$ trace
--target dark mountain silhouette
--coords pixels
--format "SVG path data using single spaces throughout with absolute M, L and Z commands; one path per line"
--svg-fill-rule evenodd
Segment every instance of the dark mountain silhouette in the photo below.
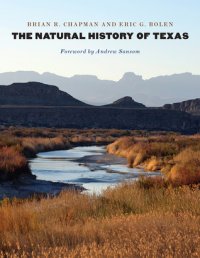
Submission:
M 182 111 L 197 115 L 200 115 L 200 98 L 196 98 L 198 99 L 194 99 L 181 102 L 177 103 L 169 104 L 164 105 L 163 108 L 173 110 Z
M 129 96 L 124 96 L 126 97 L 121 98 L 116 101 L 115 100 L 112 104 L 104 105 L 107 107 L 125 108 L 146 108 L 145 105 L 144 105 L 133 100 L 133 98 Z
M 60 91 L 58 87 L 37 82 L 29 82 L 27 83 L 13 83 L 12 85 L 8 86 L 0 86 L 0 105 L 24 105 L 45 106 L 84 106 L 88 105 L 74 98 L 66 92 Z
M 96 107 L 88 105 L 74 98 L 65 92 L 59 90 L 58 87 L 36 82 L 30 82 L 26 83 L 15 83 L 9 86 L 0 86 L 0 126 L 36 126 L 49 127 L 82 128 L 107 128 L 149 130 L 168 130 L 186 132 L 198 132 L 200 122 L 199 118 L 185 112 L 174 110 L 169 110 L 162 108 L 147 108 L 142 104 L 136 102 L 130 97 L 124 97 L 105 107 Z
M 90 104 L 103 105 L 111 103 L 117 99 L 121 98 L 125 95 L 133 97 L 134 100 L 138 102 L 143 103 L 147 106 L 161 106 L 167 103 L 172 103 L 184 101 L 188 99 L 193 99 L 199 96 L 200 98 L 200 75 L 194 75 L 190 73 L 186 73 L 155 77 L 150 79 L 143 79 L 142 76 L 135 75 L 133 72 L 125 73 L 119 81 L 107 80 L 99 80 L 96 76 L 86 75 L 77 75 L 70 77 L 59 76 L 52 73 L 46 73 L 40 74 L 36 72 L 20 71 L 22 72 L 16 72 L 0 73 L 0 85 L 9 85 L 15 82 L 21 82 L 36 81 L 47 84 L 58 86 L 60 90 L 64 91 L 78 99 Z

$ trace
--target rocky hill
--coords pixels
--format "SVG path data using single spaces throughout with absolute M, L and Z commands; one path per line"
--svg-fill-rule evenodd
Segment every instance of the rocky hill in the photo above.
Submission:
M 187 112 L 195 115 L 200 115 L 200 98 L 196 98 L 198 99 L 194 99 L 181 102 L 177 103 L 169 104 L 164 105 L 163 108 L 165 109 L 181 111 Z
M 61 91 L 58 87 L 37 82 L 30 82 L 26 83 L 14 83 L 8 86 L 0 86 L 0 105 L 20 105 L 25 106 L 23 105 L 36 106 L 84 106 L 88 105 L 84 103 L 72 97 L 72 96 L 65 92 Z
M 133 100 L 133 98 L 129 96 L 125 96 L 127 97 L 120 98 L 119 100 L 115 101 L 111 104 L 105 105 L 106 107 L 110 107 L 125 108 L 146 108 L 145 105 L 144 105 Z

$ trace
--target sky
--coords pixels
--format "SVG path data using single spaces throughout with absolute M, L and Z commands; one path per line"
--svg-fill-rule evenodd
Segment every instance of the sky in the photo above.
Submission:
M 145 0 L 136 1 L 132 0 L 96 0 L 78 0 L 74 1 L 58 0 L 36 0 L 32 1 L 28 0 L 0 0 L 0 73 L 14 71 L 35 71 L 40 73 L 49 72 L 68 77 L 78 74 L 96 75 L 101 79 L 106 79 L 119 80 L 125 72 L 133 72 L 146 78 L 146 79 L 160 75 L 189 72 L 196 74 L 200 74 L 200 31 L 199 27 L 200 21 L 200 0 L 170 0 L 166 1 L 154 0 L 149 1 Z M 136 33 L 141 32 L 188 32 L 190 37 L 188 40 L 152 40 L 154 39 L 142 40 L 101 40 L 92 41 L 86 40 L 82 41 L 56 40 L 49 41 L 23 40 L 14 40 L 11 34 L 13 32 L 37 32 L 81 32 L 85 34 L 96 31 L 99 32 L 132 32 Z M 88 21 L 95 22 L 144 22 L 146 25 L 149 22 L 174 22 L 174 28 L 148 27 L 142 28 L 138 27 L 134 28 L 73 28 L 69 29 L 65 27 L 55 28 L 27 28 L 27 22 L 45 22 L 43 21 L 53 22 L 55 21 L 60 23 L 73 21 L 78 22 Z M 94 49 L 111 49 L 140 50 L 140 54 L 130 55 L 64 55 L 59 53 L 61 49 L 73 50 Z

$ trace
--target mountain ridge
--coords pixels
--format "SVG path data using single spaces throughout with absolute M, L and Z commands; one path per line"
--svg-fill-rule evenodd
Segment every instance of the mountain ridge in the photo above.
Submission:
M 120 80 L 116 81 L 110 80 L 103 80 L 94 75 L 77 75 L 70 77 L 61 76 L 47 72 L 40 74 L 36 72 L 27 71 L 21 71 L 19 72 L 14 72 L 0 73 L 0 84 L 7 85 L 17 81 L 18 82 L 37 81 L 43 83 L 58 86 L 60 90 L 64 91 L 78 99 L 85 102 L 94 104 L 103 105 L 111 103 L 117 99 L 124 97 L 126 95 L 130 96 L 135 99 L 135 101 L 144 103 L 147 106 L 162 106 L 167 103 L 181 102 L 182 101 L 195 98 L 200 95 L 200 75 L 194 75 L 191 73 L 185 73 L 169 75 L 165 75 L 149 78 L 151 79 L 143 79 L 141 76 L 131 72 L 125 73 Z
M 184 101 L 171 104 L 166 104 L 162 107 L 165 109 L 180 111 L 190 113 L 196 115 L 200 115 L 200 98 L 195 98 L 197 99 L 192 99 Z

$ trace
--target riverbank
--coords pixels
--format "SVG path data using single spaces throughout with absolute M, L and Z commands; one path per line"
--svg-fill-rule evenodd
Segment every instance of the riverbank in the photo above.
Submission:
M 148 173 L 140 169 L 127 168 L 126 163 L 126 159 L 107 153 L 104 146 L 81 146 L 70 149 L 38 153 L 37 157 L 30 160 L 30 167 L 32 172 L 38 179 L 79 185 L 83 186 L 88 194 L 100 194 L 109 187 L 113 187 L 122 182 L 135 180 L 142 176 L 151 176 L 160 174 L 152 172 Z
M 108 144 L 121 135 L 135 134 L 135 132 L 119 130 L 103 130 L 93 129 L 89 130 L 69 129 L 34 128 L 29 128 L 11 127 L 7 128 L 2 127 L 0 130 L 1 135 L 0 140 L 0 199 L 4 197 L 13 198 L 11 197 L 26 198 L 36 194 L 43 193 L 44 195 L 49 194 L 52 192 L 58 192 L 63 190 L 72 189 L 68 183 L 54 184 L 49 180 L 45 181 L 38 180 L 34 178 L 31 172 L 28 159 L 35 158 L 38 152 L 52 151 L 55 150 L 70 149 L 76 146 L 84 146 Z M 83 187 L 73 184 L 72 183 L 72 188 L 79 190 L 77 191 L 83 190 Z
M 130 167 L 141 167 L 148 171 L 161 171 L 163 174 L 163 184 L 171 184 L 175 186 L 181 185 L 185 185 L 196 184 L 200 183 L 200 135 L 185 136 L 183 135 L 156 135 L 158 136 L 127 137 L 123 137 L 118 139 L 114 142 L 107 146 L 107 151 L 112 154 L 118 155 L 127 159 L 128 165 Z
M 9 199 L 16 198 L 32 198 L 36 197 L 40 198 L 45 197 L 52 197 L 56 196 L 63 191 L 74 191 L 81 192 L 85 190 L 82 186 L 71 184 L 41 180 L 36 179 L 34 176 L 30 176 L 24 175 L 26 176 L 20 176 L 17 180 L 11 181 L 5 181 L 0 184 L 0 200 L 2 200 L 5 198 L 11 198 Z
M 106 144 L 110 143 L 115 139 L 121 135 L 125 135 L 131 133 L 131 132 L 120 130 L 95 130 L 61 129 L 39 128 L 29 128 L 11 127 L 7 128 L 2 127 L 0 130 L 1 135 L 0 140 L 0 182 L 4 181 L 13 180 L 24 174 L 29 175 L 30 171 L 27 159 L 36 157 L 37 152 L 41 152 L 54 150 L 69 149 L 74 146 L 81 145 L 87 146 L 88 145 L 95 145 Z
M 58 191 L 74 188 L 72 189 L 82 190 L 82 187 L 78 186 L 71 186 L 68 184 L 63 184 L 41 181 L 37 180 L 32 176 L 28 160 L 35 157 L 38 152 L 57 150 L 64 149 L 69 149 L 77 145 L 89 145 L 94 143 L 98 145 L 99 144 L 111 142 L 116 136 L 125 134 L 126 132 L 118 130 L 89 130 L 67 129 L 36 128 L 8 127 L 1 127 L 0 131 L 0 199 L 7 197 L 11 198 L 14 197 L 30 197 L 31 195 L 40 193 L 47 194 L 51 194 L 51 192 L 60 192 Z

